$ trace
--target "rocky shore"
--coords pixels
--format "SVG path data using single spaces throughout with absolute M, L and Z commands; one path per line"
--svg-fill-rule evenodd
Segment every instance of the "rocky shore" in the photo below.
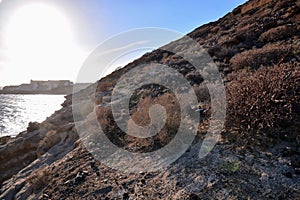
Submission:
M 209 97 L 207 97 L 207 90 L 200 75 L 196 73 L 191 64 L 180 58 L 159 49 L 145 55 L 81 91 L 79 95 L 91 97 L 93 107 L 84 106 L 83 111 L 89 113 L 94 111 L 108 138 L 121 148 L 138 153 L 151 151 L 161 147 L 173 137 L 170 130 L 176 129 L 176 124 L 169 123 L 164 132 L 151 140 L 137 139 L 124 135 L 111 118 L 110 95 L 120 76 L 140 64 L 153 62 L 165 64 L 182 73 L 195 89 L 198 98 L 202 103 L 199 107 L 202 118 L 195 141 L 191 146 L 178 160 L 162 170 L 154 172 L 141 171 L 137 173 L 127 173 L 112 169 L 100 162 L 86 149 L 76 130 L 72 112 L 72 95 L 67 95 L 62 109 L 56 112 L 41 123 L 30 123 L 27 129 L 14 138 L 6 137 L 0 139 L 0 199 L 300 199 L 300 193 L 300 34 L 300 0 L 250 0 L 219 20 L 200 27 L 187 34 L 206 49 L 220 70 L 226 87 L 227 103 L 227 120 L 221 138 L 211 152 L 201 160 L 198 156 L 199 149 L 207 129 L 211 114 Z M 172 94 L 168 89 L 155 85 L 139 89 L 130 101 L 131 114 L 139 120 L 138 114 L 145 114 L 136 108 L 143 103 L 148 106 L 148 102 L 173 102 Z M 89 121 L 89 119 L 76 119 L 80 121 Z M 179 43 L 174 43 L 180 47 Z

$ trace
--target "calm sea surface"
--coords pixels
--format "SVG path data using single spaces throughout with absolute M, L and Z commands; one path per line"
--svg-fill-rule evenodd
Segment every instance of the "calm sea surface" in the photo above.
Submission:
M 14 136 L 23 131 L 27 128 L 29 122 L 32 121 L 42 122 L 55 111 L 61 108 L 61 104 L 64 100 L 64 95 L 9 95 L 5 94 L 5 95 L 0 94 L 0 136 L 12 135 Z

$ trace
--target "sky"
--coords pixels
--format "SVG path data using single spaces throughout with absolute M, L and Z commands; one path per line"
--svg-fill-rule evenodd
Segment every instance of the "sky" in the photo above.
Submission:
M 61 79 L 75 81 L 78 73 L 82 65 L 88 56 L 97 46 L 115 35 L 134 29 L 148 27 L 154 27 L 170 29 L 185 34 L 204 24 L 218 19 L 226 14 L 239 5 L 243 4 L 247 0 L 212 0 L 208 1 L 192 0 L 175 0 L 171 1 L 155 0 L 148 1 L 144 0 L 0 0 L 0 86 L 28 83 L 31 79 L 36 80 L 56 80 Z M 126 64 L 127 60 L 122 62 Z M 166 40 L 166 43 L 171 42 Z

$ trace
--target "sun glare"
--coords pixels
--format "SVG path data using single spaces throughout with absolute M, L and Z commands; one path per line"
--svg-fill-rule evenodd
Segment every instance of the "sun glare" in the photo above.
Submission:
M 66 73 L 73 74 L 75 77 L 76 68 L 80 63 L 79 59 L 83 57 L 78 45 L 74 41 L 71 27 L 65 16 L 52 6 L 39 3 L 22 6 L 12 14 L 5 30 L 4 42 L 6 46 L 9 63 L 8 63 L 11 70 L 18 70 L 18 72 L 24 71 L 23 75 L 27 73 L 33 79 L 60 79 L 65 78 Z

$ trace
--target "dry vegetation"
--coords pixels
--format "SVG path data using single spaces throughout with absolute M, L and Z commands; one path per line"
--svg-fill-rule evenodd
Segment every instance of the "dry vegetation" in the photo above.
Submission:
M 135 138 L 126 134 L 125 141 L 129 142 L 131 147 L 136 148 L 134 149 L 143 147 L 143 150 L 148 150 L 152 151 L 162 147 L 169 143 L 176 134 L 180 123 L 180 118 L 181 116 L 179 104 L 176 98 L 173 94 L 168 93 L 154 99 L 150 98 L 152 97 L 148 97 L 141 99 L 138 105 L 138 109 L 132 114 L 132 118 L 135 123 L 140 126 L 146 126 L 150 124 L 150 120 L 149 113 L 150 107 L 156 104 L 163 106 L 166 110 L 167 116 L 166 123 L 164 127 L 157 135 L 147 139 Z
M 148 151 L 161 147 L 169 143 L 170 141 L 176 133 L 180 123 L 180 109 L 179 104 L 177 100 L 174 95 L 170 93 L 167 93 L 156 98 L 153 98 L 149 96 L 141 95 L 139 100 L 137 106 L 130 109 L 132 119 L 137 125 L 142 126 L 146 126 L 150 124 L 149 110 L 152 105 L 158 104 L 164 107 L 166 110 L 167 117 L 165 126 L 157 135 L 146 139 L 136 138 L 127 134 L 122 132 L 118 127 L 113 118 L 112 112 L 110 107 L 105 107 L 97 108 L 97 118 L 101 126 L 106 134 L 108 138 L 116 144 L 125 148 L 129 148 L 129 150 Z M 146 94 L 148 93 L 146 89 Z M 127 127 L 130 129 L 132 127 Z
M 31 189 L 34 193 L 39 191 L 47 185 L 51 178 L 50 173 L 50 171 L 48 167 L 44 167 L 43 169 L 37 170 L 34 172 L 28 177 L 26 182 L 29 184 Z
M 275 139 L 286 139 L 291 140 L 300 139 L 297 130 L 290 130 L 293 129 L 299 129 L 300 121 L 300 66 L 297 62 L 293 64 L 288 64 L 276 65 L 272 67 L 263 67 L 254 72 L 242 72 L 235 77 L 236 79 L 229 84 L 227 88 L 228 104 L 227 128 L 230 130 L 234 129 L 244 133 L 241 137 L 250 142 L 248 136 L 252 137 L 251 133 L 257 133 L 261 132 L 268 133 L 268 137 Z
M 47 132 L 44 137 L 39 143 L 37 150 L 37 152 L 38 156 L 42 155 L 46 152 L 52 147 L 58 143 L 60 142 L 61 138 L 57 131 L 51 130 Z
M 277 27 L 273 28 L 272 28 L 260 35 L 262 36 L 259 37 L 259 41 L 266 42 L 272 42 L 279 41 L 283 39 L 287 38 L 293 35 L 297 30 L 298 29 L 294 26 L 290 25 L 284 25 L 280 26 Z
M 255 1 L 249 2 L 245 5 L 242 7 L 241 12 L 244 13 L 248 12 L 249 11 L 264 5 L 271 2 L 273 0 L 262 0 L 258 1 Z
M 282 62 L 290 53 L 291 51 L 291 47 L 277 44 L 271 44 L 258 49 L 252 49 L 238 54 L 231 58 L 230 62 L 233 69 L 233 70 L 237 70 L 245 68 L 248 69 L 257 69 L 262 66 L 268 66 L 273 64 Z

